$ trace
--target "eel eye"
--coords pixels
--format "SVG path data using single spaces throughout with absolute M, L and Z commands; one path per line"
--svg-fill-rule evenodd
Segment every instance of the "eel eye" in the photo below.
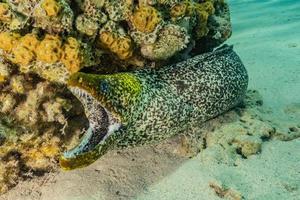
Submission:
M 100 90 L 104 93 L 107 93 L 109 88 L 108 83 L 106 81 L 102 81 L 104 82 L 101 82 L 100 86 Z

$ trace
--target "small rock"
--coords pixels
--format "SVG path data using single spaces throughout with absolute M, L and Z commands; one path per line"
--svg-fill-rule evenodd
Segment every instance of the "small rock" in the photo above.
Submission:
M 262 141 L 260 138 L 249 136 L 244 136 L 237 137 L 234 142 L 235 143 L 237 143 L 237 152 L 241 154 L 243 157 L 247 158 L 252 155 L 259 153 L 261 150 Z
M 222 198 L 230 200 L 242 200 L 243 198 L 243 196 L 237 191 L 231 188 L 227 188 L 226 186 L 218 184 L 219 183 L 212 182 L 210 184 L 209 182 L 209 187 L 213 189 L 215 191 L 216 195 Z

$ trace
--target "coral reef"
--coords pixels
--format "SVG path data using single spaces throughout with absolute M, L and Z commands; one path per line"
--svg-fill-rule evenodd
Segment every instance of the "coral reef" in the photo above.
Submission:
M 92 51 L 86 44 L 73 37 L 67 37 L 64 42 L 60 36 L 56 35 L 47 34 L 42 38 L 38 38 L 38 35 L 34 33 L 29 33 L 23 36 L 12 32 L 0 32 L 0 53 L 3 57 L 5 59 L 19 66 L 19 70 L 24 73 L 31 72 L 37 74 L 41 77 L 54 82 L 64 83 L 69 75 L 78 71 L 85 66 L 89 66 L 91 61 L 93 58 L 91 51 Z
M 110 73 L 118 71 L 127 71 L 132 69 L 150 66 L 158 67 L 166 64 L 181 60 L 198 53 L 208 51 L 225 41 L 231 34 L 230 18 L 227 4 L 221 0 L 196 1 L 192 0 L 156 1 L 98 1 L 88 0 L 84 1 L 54 0 L 15 1 L 7 0 L 0 3 L 0 34 L 0 55 L 19 66 L 21 72 L 33 72 L 50 81 L 65 83 L 69 76 L 83 68 L 90 67 L 89 71 L 96 73 Z M 106 63 L 114 63 L 114 68 L 108 67 Z
M 84 118 L 82 106 L 71 94 L 65 87 L 51 83 L 32 74 L 25 74 L 18 71 L 18 67 L 2 59 L 0 63 L 0 138 L 0 167 L 1 171 L 0 178 L 0 193 L 4 192 L 16 183 L 19 178 L 26 178 L 26 173 L 41 173 L 51 169 L 57 165 L 55 159 L 58 155 L 72 139 L 76 138 L 81 133 L 81 129 L 85 127 L 87 122 Z

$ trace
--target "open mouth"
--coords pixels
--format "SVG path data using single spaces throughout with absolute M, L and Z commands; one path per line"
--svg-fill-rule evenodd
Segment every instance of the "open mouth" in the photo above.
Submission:
M 97 152 L 96 155 L 101 154 L 101 145 L 98 144 L 104 144 L 106 139 L 116 131 L 120 128 L 121 124 L 105 107 L 90 94 L 86 91 L 80 88 L 71 86 L 69 88 L 72 93 L 79 99 L 83 106 L 85 111 L 86 116 L 89 121 L 89 128 L 85 132 L 81 139 L 80 143 L 72 149 L 64 152 L 62 157 L 65 163 L 69 160 L 73 161 L 81 157 L 90 152 Z M 75 167 L 80 167 L 79 165 Z M 84 165 L 84 163 L 81 164 Z

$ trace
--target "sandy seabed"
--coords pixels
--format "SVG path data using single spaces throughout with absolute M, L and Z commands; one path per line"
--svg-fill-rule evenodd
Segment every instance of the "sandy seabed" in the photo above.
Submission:
M 250 76 L 249 91 L 244 105 L 229 112 L 224 115 L 212 120 L 204 125 L 201 133 L 194 133 L 195 136 L 179 136 L 157 145 L 151 145 L 118 151 L 111 151 L 89 167 L 68 172 L 58 171 L 49 173 L 44 176 L 21 182 L 6 194 L 2 195 L 0 199 L 7 200 L 53 200 L 100 200 L 129 199 L 149 200 L 156 199 L 175 200 L 188 199 L 193 200 L 238 199 L 269 200 L 298 200 L 300 196 L 300 51 L 300 2 L 296 0 L 271 0 L 267 1 L 249 0 L 230 0 L 233 28 L 233 36 L 227 43 L 232 44 L 247 68 Z

